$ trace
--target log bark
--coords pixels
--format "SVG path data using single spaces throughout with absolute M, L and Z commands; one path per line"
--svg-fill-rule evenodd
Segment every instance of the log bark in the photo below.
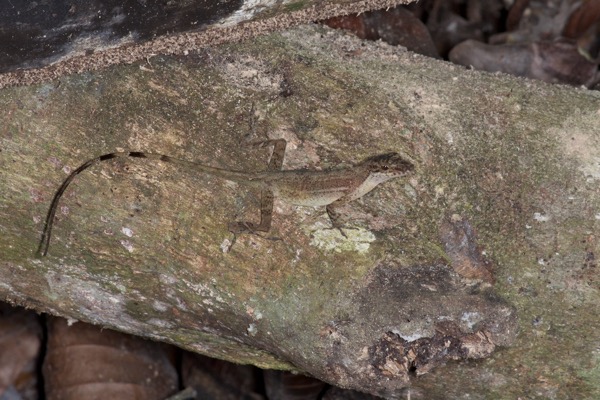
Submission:
M 2 298 L 40 311 L 81 320 L 170 343 L 207 355 L 262 367 L 300 370 L 334 384 L 388 397 L 437 398 L 593 397 L 599 394 L 598 307 L 600 283 L 595 258 L 598 251 L 600 98 L 593 92 L 464 69 L 378 43 L 364 43 L 348 35 L 317 26 L 306 26 L 248 41 L 204 50 L 185 56 L 159 56 L 134 64 L 61 78 L 48 84 L 0 90 L 0 109 L 4 117 L 0 157 L 0 265 Z M 228 221 L 258 219 L 258 194 L 232 183 L 167 164 L 141 160 L 106 162 L 80 174 L 62 198 L 48 257 L 37 260 L 34 255 L 52 196 L 69 172 L 90 158 L 121 149 L 152 151 L 225 168 L 259 171 L 265 168 L 269 152 L 239 146 L 250 131 L 255 137 L 284 138 L 289 142 L 284 168 L 328 168 L 360 161 L 368 156 L 391 151 L 403 152 L 415 162 L 416 172 L 406 179 L 391 181 L 343 209 L 346 223 L 354 227 L 345 238 L 330 227 L 324 210 L 291 206 L 278 202 L 270 234 L 240 236 L 232 249 Z M 250 125 L 252 104 L 257 122 Z

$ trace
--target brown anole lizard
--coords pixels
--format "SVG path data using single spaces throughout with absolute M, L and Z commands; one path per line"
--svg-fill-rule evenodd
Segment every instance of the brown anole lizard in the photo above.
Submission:
M 248 222 L 234 222 L 229 224 L 229 230 L 235 234 L 246 232 L 266 232 L 270 231 L 273 209 L 273 202 L 275 197 L 294 205 L 307 206 L 325 206 L 334 227 L 339 228 L 338 215 L 336 207 L 361 197 L 385 181 L 406 175 L 414 169 L 414 165 L 397 153 L 388 153 L 370 157 L 351 167 L 339 169 L 319 170 L 281 170 L 286 144 L 283 138 L 256 143 L 262 147 L 273 144 L 274 148 L 267 170 L 263 172 L 247 172 L 218 168 L 161 154 L 133 151 L 105 154 L 89 160 L 70 173 L 59 188 L 54 196 L 46 219 L 40 244 L 37 252 L 37 256 L 45 256 L 48 251 L 53 222 L 60 198 L 70 184 L 79 173 L 100 162 L 118 158 L 144 158 L 172 163 L 261 190 L 261 219 L 259 224 Z

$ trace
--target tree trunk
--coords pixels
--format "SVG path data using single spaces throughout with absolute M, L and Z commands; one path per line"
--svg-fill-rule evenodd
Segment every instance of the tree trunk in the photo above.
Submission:
M 4 116 L 0 157 L 1 297 L 37 310 L 76 319 L 175 344 L 206 355 L 262 367 L 300 370 L 337 385 L 390 397 L 410 393 L 411 398 L 568 398 L 593 398 L 600 394 L 599 295 L 596 228 L 600 222 L 599 181 L 600 98 L 592 92 L 493 74 L 475 72 L 317 26 L 308 26 L 178 57 L 158 56 L 135 64 L 67 77 L 47 84 L 1 90 L 0 105 Z M 239 235 L 234 245 L 227 226 L 230 221 L 258 221 L 259 193 L 223 179 L 161 162 L 140 159 L 104 161 L 79 174 L 60 200 L 48 256 L 37 260 L 34 256 L 52 197 L 68 174 L 87 160 L 117 150 L 149 151 L 235 170 L 258 171 L 266 169 L 269 151 L 241 146 L 249 133 L 253 139 L 284 138 L 289 142 L 283 169 L 318 169 L 350 165 L 372 155 L 393 151 L 408 155 L 417 168 L 408 178 L 389 181 L 341 210 L 347 238 L 331 227 L 324 209 L 292 206 L 277 200 L 270 233 Z

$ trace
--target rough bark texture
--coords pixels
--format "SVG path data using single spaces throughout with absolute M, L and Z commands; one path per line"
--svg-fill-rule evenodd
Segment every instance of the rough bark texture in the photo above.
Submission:
M 0 157 L 1 295 L 14 303 L 168 342 L 215 357 L 272 368 L 299 369 L 336 384 L 390 397 L 409 395 L 413 398 L 594 398 L 600 395 L 599 290 L 596 229 L 600 223 L 599 170 L 600 100 L 597 93 L 467 70 L 376 43 L 369 43 L 320 27 L 310 26 L 180 57 L 156 57 L 141 63 L 73 76 L 43 85 L 1 90 L 0 107 L 4 116 Z M 33 258 L 51 198 L 67 173 L 89 158 L 118 149 L 154 151 L 222 167 L 260 171 L 266 164 L 268 152 L 238 146 L 249 129 L 251 103 L 260 119 L 254 129 L 257 137 L 284 138 L 290 142 L 284 168 L 325 168 L 358 161 L 377 152 L 402 151 L 413 159 L 418 169 L 409 179 L 390 181 L 344 209 L 345 219 L 356 228 L 345 238 L 330 228 L 324 210 L 277 204 L 273 228 L 267 236 L 242 235 L 229 253 L 228 221 L 257 219 L 257 194 L 233 183 L 165 164 L 140 160 L 107 162 L 79 175 L 62 199 L 48 258 Z

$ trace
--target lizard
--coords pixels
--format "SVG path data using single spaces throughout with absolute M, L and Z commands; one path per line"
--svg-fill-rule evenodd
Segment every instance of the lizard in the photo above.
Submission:
M 119 151 L 98 156 L 83 163 L 69 174 L 55 194 L 47 214 L 40 243 L 36 254 L 40 257 L 46 256 L 48 252 L 54 218 L 61 197 L 69 185 L 80 173 L 98 163 L 119 158 L 136 158 L 156 160 L 182 166 L 261 190 L 260 223 L 244 222 L 233 222 L 229 224 L 229 231 L 235 235 L 245 232 L 268 232 L 271 226 L 274 198 L 276 197 L 292 205 L 307 206 L 326 206 L 326 210 L 334 228 L 339 228 L 339 215 L 334 208 L 349 202 L 358 199 L 385 181 L 406 175 L 414 170 L 414 164 L 396 152 L 381 154 L 366 158 L 361 162 L 346 168 L 319 170 L 298 169 L 294 170 L 281 170 L 287 142 L 283 139 L 272 139 L 254 144 L 263 147 L 273 144 L 273 153 L 266 170 L 262 172 L 249 172 L 215 167 L 162 154 L 137 151 Z

